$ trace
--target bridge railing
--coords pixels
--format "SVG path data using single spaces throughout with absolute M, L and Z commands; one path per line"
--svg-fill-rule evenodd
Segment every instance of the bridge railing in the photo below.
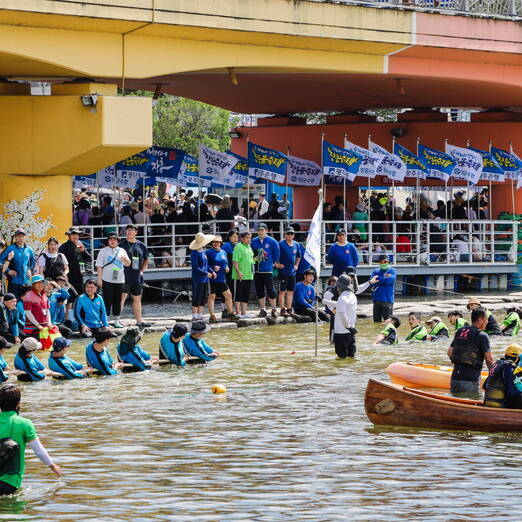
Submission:
M 405 266 L 478 265 L 492 267 L 496 265 L 513 265 L 517 263 L 518 223 L 514 221 L 488 221 L 426 220 L 422 221 L 323 221 L 321 244 L 323 267 L 329 267 L 328 250 L 336 240 L 337 232 L 342 229 L 348 231 L 348 241 L 355 243 L 359 256 L 359 264 L 365 266 L 376 266 L 381 255 L 387 254 L 395 265 Z M 190 266 L 190 250 L 188 245 L 198 231 L 221 235 L 225 243 L 229 231 L 233 228 L 240 231 L 249 229 L 255 233 L 257 222 L 247 223 L 245 219 L 234 222 L 226 221 L 212 221 L 205 223 L 164 223 L 139 225 L 138 239 L 144 242 L 149 250 L 149 270 L 183 270 Z M 82 226 L 81 239 L 91 256 L 91 261 L 86 268 L 89 272 L 96 273 L 95 263 L 98 252 L 105 244 L 106 233 L 115 231 L 125 238 L 125 225 L 112 226 Z M 268 226 L 270 234 L 278 240 L 284 239 L 284 230 L 290 226 L 294 228 L 297 241 L 305 243 L 310 220 L 263 220 Z

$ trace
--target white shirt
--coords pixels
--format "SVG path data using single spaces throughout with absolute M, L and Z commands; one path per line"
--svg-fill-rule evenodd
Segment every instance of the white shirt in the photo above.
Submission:
M 267 202 L 266 199 L 259 203 L 259 206 L 258 215 L 261 216 L 268 212 L 269 206 L 268 200 Z
M 103 267 L 102 274 L 102 280 L 106 282 L 115 283 L 119 283 L 121 284 L 125 282 L 124 267 L 121 258 L 125 259 L 130 264 L 130 260 L 125 250 L 120 247 L 113 248 L 107 247 L 102 248 L 98 254 L 96 262 L 96 267 Z M 108 264 L 110 259 L 116 256 L 116 262 Z
M 465 254 L 469 253 L 469 244 L 464 241 L 459 239 L 455 239 L 453 242 L 452 246 L 453 246 L 457 249 L 460 254 Z
M 68 265 L 68 261 L 63 253 L 51 253 L 46 250 L 40 254 L 40 255 L 38 259 L 38 266 L 45 268 L 46 264 L 46 260 L 45 256 L 46 256 L 51 259 L 55 259 L 59 255 L 65 267 L 69 266 Z
M 357 297 L 352 291 L 345 291 L 340 296 L 337 302 L 334 324 L 334 334 L 344 334 L 349 333 L 349 328 L 353 328 L 355 325 L 357 305 Z

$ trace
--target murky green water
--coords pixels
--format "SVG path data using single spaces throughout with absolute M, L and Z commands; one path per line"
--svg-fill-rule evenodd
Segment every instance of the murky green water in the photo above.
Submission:
M 384 367 L 398 359 L 446 364 L 447 343 L 370 347 L 376 328 L 369 322 L 359 322 L 358 351 L 356 360 L 340 361 L 331 353 L 263 356 L 228 356 L 207 365 L 176 368 L 70 382 L 53 381 L 23 385 L 23 414 L 33 420 L 45 445 L 65 474 L 58 484 L 45 466 L 40 464 L 29 449 L 25 490 L 14 499 L 0 499 L 0 518 L 27 520 L 382 520 L 386 518 L 456 519 L 483 518 L 521 520 L 518 491 L 522 480 L 520 449 L 522 436 L 372 427 L 364 412 L 363 397 L 368 377 L 385 378 Z M 212 331 L 208 336 L 210 344 L 224 352 L 311 349 L 313 345 L 313 324 L 253 329 Z M 83 362 L 85 341 L 75 341 L 70 354 Z M 216 383 L 225 383 L 229 392 L 224 396 L 211 395 L 210 386 Z M 159 335 L 146 335 L 144 345 L 156 354 Z M 321 328 L 321 349 L 327 349 L 327 326 Z M 508 340 L 495 341 L 496 356 Z

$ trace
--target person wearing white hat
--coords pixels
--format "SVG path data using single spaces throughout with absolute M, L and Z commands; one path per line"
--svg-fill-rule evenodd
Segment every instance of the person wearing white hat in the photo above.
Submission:
M 428 340 L 433 341 L 438 340 L 442 338 L 449 338 L 449 331 L 447 327 L 439 316 L 432 316 L 429 320 L 425 321 L 426 325 L 431 329 L 428 332 Z
M 203 318 L 202 313 L 208 297 L 208 285 L 209 279 L 213 279 L 215 275 L 214 271 L 210 268 L 204 248 L 213 240 L 215 236 L 211 234 L 204 234 L 199 231 L 188 247 L 191 251 L 192 283 L 192 318 L 194 322 Z

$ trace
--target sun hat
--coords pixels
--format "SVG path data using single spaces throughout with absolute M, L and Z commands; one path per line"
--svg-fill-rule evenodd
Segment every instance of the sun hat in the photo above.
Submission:
M 75 234 L 80 234 L 81 232 L 81 230 L 79 228 L 75 227 L 70 227 L 65 233 L 66 235 Z
M 31 281 L 31 285 L 32 285 L 39 282 L 44 282 L 45 280 L 44 276 L 38 274 L 33 276 L 32 275 Z
M 436 322 L 442 322 L 442 319 L 438 316 L 434 316 L 425 321 L 426 324 L 428 324 Z
M 34 338 L 32 337 L 28 337 L 21 342 L 21 347 L 22 347 L 28 352 L 30 352 L 38 350 L 42 348 L 42 344 Z
M 211 242 L 221 242 L 222 244 L 223 240 L 222 237 L 219 235 L 215 235 L 212 240 Z
M 475 297 L 470 297 L 466 306 L 467 309 L 470 310 L 470 305 L 476 304 L 477 305 L 481 306 L 481 303 L 479 299 Z
M 191 334 L 202 334 L 207 332 L 211 329 L 209 325 L 205 322 L 200 320 L 192 322 L 191 329 Z
M 212 234 L 204 234 L 200 232 L 198 232 L 195 236 L 194 240 L 189 244 L 189 249 L 192 250 L 198 250 L 202 248 L 211 242 L 215 236 Z

